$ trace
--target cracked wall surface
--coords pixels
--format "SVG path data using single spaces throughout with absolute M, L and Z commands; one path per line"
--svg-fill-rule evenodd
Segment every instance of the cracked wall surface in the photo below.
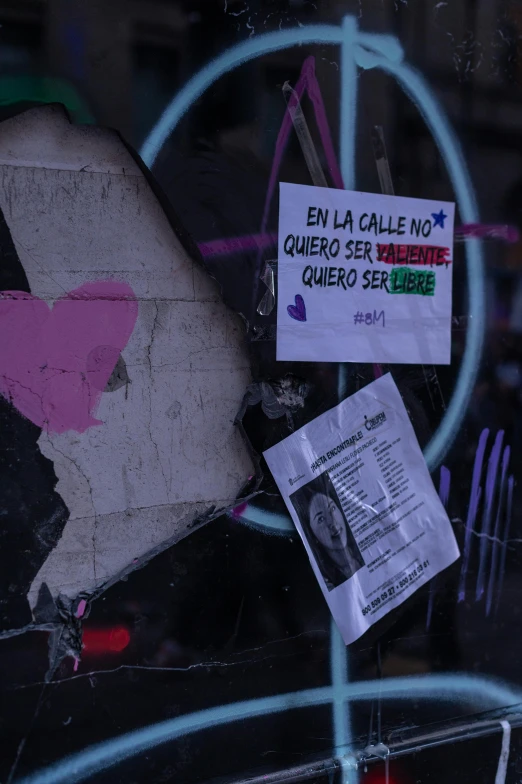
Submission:
M 130 284 L 139 304 L 136 325 L 93 415 L 103 423 L 82 432 L 42 432 L 38 441 L 41 452 L 51 461 L 58 480 L 56 490 L 70 513 L 60 540 L 34 578 L 28 597 L 34 607 L 41 585 L 45 583 L 53 597 L 90 593 L 163 542 L 183 536 L 192 520 L 214 508 L 229 507 L 254 470 L 243 440 L 233 422 L 251 375 L 240 320 L 221 301 L 216 285 L 186 252 L 145 177 L 115 132 L 71 126 L 60 108 L 50 107 L 31 110 L 0 124 L 0 204 L 32 294 L 52 304 L 59 297 L 85 283 L 109 279 Z M 121 371 L 114 384 L 114 372 Z

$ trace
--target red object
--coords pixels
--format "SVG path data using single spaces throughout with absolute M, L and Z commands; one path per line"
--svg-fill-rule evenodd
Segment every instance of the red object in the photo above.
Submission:
M 448 265 L 453 261 L 449 257 L 450 253 L 450 249 L 446 247 L 436 246 L 431 245 L 385 244 L 377 243 L 377 261 L 397 265 L 430 266 L 437 266 Z
M 412 779 L 410 775 L 406 774 L 398 768 L 395 761 L 389 763 L 388 777 L 386 774 L 386 768 L 384 760 L 383 762 L 372 762 L 365 773 L 361 776 L 361 784 L 412 784 Z
M 117 627 L 99 628 L 84 628 L 83 633 L 83 656 L 94 655 L 92 656 L 110 653 L 118 653 L 124 650 L 130 644 L 130 634 L 128 629 L 123 626 L 115 626 Z

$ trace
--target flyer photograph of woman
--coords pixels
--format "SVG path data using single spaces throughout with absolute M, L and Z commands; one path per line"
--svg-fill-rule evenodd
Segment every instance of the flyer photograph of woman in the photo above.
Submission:
M 313 556 L 328 590 L 331 591 L 343 583 L 364 566 L 364 561 L 341 508 L 341 503 L 328 474 L 325 472 L 289 496 L 295 509 L 302 527 L 304 535 L 312 551 Z

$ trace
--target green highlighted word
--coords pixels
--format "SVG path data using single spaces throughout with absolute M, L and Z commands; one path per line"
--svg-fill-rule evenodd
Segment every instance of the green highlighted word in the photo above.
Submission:
M 419 270 L 406 267 L 397 267 L 391 270 L 390 276 L 389 291 L 393 294 L 418 294 L 426 296 L 434 296 L 436 277 L 434 271 Z

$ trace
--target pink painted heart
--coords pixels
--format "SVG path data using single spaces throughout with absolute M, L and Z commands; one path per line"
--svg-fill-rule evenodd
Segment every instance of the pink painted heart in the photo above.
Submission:
M 59 433 L 69 430 L 84 432 L 88 427 L 102 423 L 91 416 L 109 379 L 120 354 L 132 334 L 138 313 L 138 304 L 132 290 L 127 284 L 110 281 L 101 281 L 86 284 L 59 299 L 51 310 L 47 303 L 25 292 L 13 291 L 0 292 L 0 392 L 26 417 L 41 428 Z
M 306 309 L 304 301 L 301 295 L 297 294 L 295 297 L 295 305 L 287 305 L 287 311 L 291 318 L 301 322 L 306 322 Z

